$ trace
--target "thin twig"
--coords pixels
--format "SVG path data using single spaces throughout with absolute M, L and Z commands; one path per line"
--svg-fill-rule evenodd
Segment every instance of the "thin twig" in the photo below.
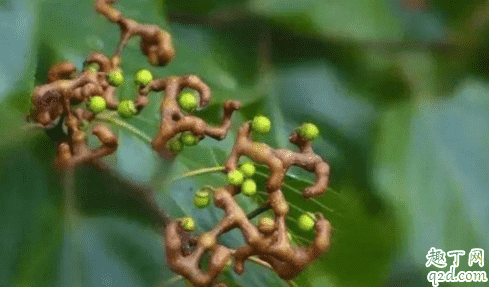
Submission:
M 148 136 L 142 132 L 130 125 L 125 122 L 118 119 L 114 117 L 114 113 L 111 113 L 107 114 L 98 115 L 94 118 L 97 120 L 114 124 L 127 130 L 137 135 L 148 143 L 152 143 L 152 139 Z
M 225 170 L 225 167 L 221 166 L 219 166 L 217 167 L 203 168 L 192 171 L 185 173 L 184 174 L 169 181 L 169 183 L 173 183 L 175 182 L 186 178 L 204 174 L 212 173 L 216 172 L 220 172 Z
M 179 275 L 177 275 L 168 280 L 164 281 L 165 280 L 160 281 L 155 287 L 160 287 L 169 286 L 178 282 L 185 279 L 183 276 Z

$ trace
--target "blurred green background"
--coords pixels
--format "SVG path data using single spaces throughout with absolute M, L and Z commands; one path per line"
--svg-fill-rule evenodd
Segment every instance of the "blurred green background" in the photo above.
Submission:
M 47 71 L 55 62 L 69 60 L 80 68 L 90 51 L 101 51 L 110 55 L 118 42 L 119 29 L 94 12 L 93 1 L 42 0 L 0 0 L 0 267 L 0 286 L 186 286 L 166 265 L 162 237 L 153 227 L 150 211 L 123 194 L 136 190 L 156 190 L 157 202 L 175 217 L 190 214 L 196 218 L 199 231 L 208 230 L 222 217 L 222 211 L 214 207 L 203 210 L 192 208 L 193 193 L 204 184 L 224 184 L 224 175 L 216 174 L 173 180 L 187 171 L 222 164 L 233 144 L 236 128 L 240 122 L 251 119 L 258 113 L 268 116 L 273 124 L 271 133 L 258 139 L 275 147 L 291 147 L 287 140 L 290 131 L 305 121 L 315 122 L 322 132 L 313 147 L 331 166 L 331 191 L 314 202 L 302 200 L 298 193 L 312 178 L 310 174 L 292 168 L 283 191 L 292 205 L 289 225 L 295 241 L 303 245 L 314 236 L 298 232 L 294 220 L 302 210 L 322 211 L 335 228 L 330 251 L 293 281 L 298 286 L 431 286 L 426 278 L 429 271 L 438 269 L 425 267 L 427 251 L 432 247 L 448 250 L 466 250 L 458 270 L 487 270 L 488 260 L 484 268 L 468 267 L 467 261 L 470 248 L 489 249 L 489 147 L 489 69 L 488 42 L 489 2 L 479 0 L 241 0 L 141 1 L 121 0 L 117 6 L 124 14 L 141 22 L 158 24 L 172 34 L 178 56 L 166 68 L 151 68 L 139 50 L 139 40 L 133 38 L 123 53 L 123 66 L 126 82 L 119 90 L 119 98 L 132 99 L 135 89 L 132 78 L 137 69 L 148 68 L 159 77 L 188 74 L 198 74 L 213 90 L 213 104 L 198 114 L 212 123 L 219 123 L 220 105 L 227 99 L 239 99 L 245 106 L 233 120 L 233 133 L 221 143 L 207 138 L 196 147 L 185 149 L 174 162 L 163 162 L 153 153 L 145 140 L 130 130 L 113 125 L 121 144 L 115 155 L 103 160 L 110 168 L 102 171 L 89 167 L 78 168 L 72 181 L 56 172 L 51 165 L 56 149 L 44 132 L 25 123 L 32 88 L 45 82 Z M 283 281 L 263 267 L 248 262 L 243 277 L 227 271 L 220 279 L 232 286 L 286 286 L 294 283 Z M 159 125 L 159 95 L 154 95 L 148 108 L 138 117 L 127 121 L 134 129 L 153 137 Z M 243 242 L 238 232 L 232 232 L 221 240 L 229 246 L 239 246 Z M 264 198 L 259 196 L 251 200 L 239 197 L 240 204 L 249 212 Z M 266 179 L 264 170 L 254 178 L 261 184 Z M 481 283 L 454 283 L 453 286 L 476 286 Z

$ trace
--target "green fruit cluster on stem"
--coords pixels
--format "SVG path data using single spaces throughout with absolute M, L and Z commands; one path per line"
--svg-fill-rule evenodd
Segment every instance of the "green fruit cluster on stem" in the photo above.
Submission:
M 249 177 L 253 176 L 256 171 L 256 169 L 253 163 L 251 162 L 246 162 L 242 164 L 239 169 L 241 171 L 245 177 Z
M 244 180 L 244 176 L 242 172 L 238 170 L 231 171 L 233 172 L 228 173 L 227 178 L 228 183 L 234 185 L 240 185 L 242 184 Z
M 241 193 L 242 193 L 247 196 L 253 196 L 257 191 L 257 187 L 255 181 L 251 179 L 247 179 L 242 183 L 241 188 Z

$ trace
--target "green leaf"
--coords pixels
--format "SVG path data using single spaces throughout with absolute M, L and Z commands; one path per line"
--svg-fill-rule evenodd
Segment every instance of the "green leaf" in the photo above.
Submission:
M 467 255 L 462 260 L 461 266 L 467 267 L 468 253 L 471 248 L 488 248 L 489 224 L 487 214 L 489 198 L 486 189 L 489 158 L 489 152 L 487 144 L 489 133 L 486 123 L 489 119 L 486 111 L 489 105 L 486 95 L 489 91 L 489 87 L 478 80 L 468 78 L 461 83 L 451 99 L 435 100 L 425 100 L 415 105 L 393 108 L 384 116 L 379 140 L 375 178 L 381 192 L 396 207 L 397 215 L 405 224 L 403 231 L 405 237 L 403 248 L 403 257 L 398 259 L 405 264 L 426 271 L 426 255 L 431 247 L 441 248 L 446 251 L 455 250 L 465 250 Z M 448 265 L 452 261 L 447 258 Z
M 61 213 L 58 208 L 61 201 L 61 189 L 56 176 L 45 159 L 54 156 L 53 152 L 46 152 L 46 147 L 51 145 L 45 136 L 23 136 L 12 134 L 18 137 L 11 142 L 23 142 L 19 144 L 0 147 L 0 186 L 0 200 L 1 204 L 0 213 L 0 227 L 2 231 L 0 238 L 0 256 L 2 263 L 2 268 L 0 272 L 0 285 L 9 286 L 34 286 L 38 282 L 53 282 L 56 275 L 50 271 L 57 269 L 58 265 L 56 258 L 61 237 Z
M 175 275 L 166 267 L 161 236 L 153 231 L 136 223 L 109 217 L 101 217 L 99 218 L 78 218 L 74 228 L 68 228 L 65 232 L 62 244 L 62 267 L 59 279 L 57 283 L 62 286 L 152 286 L 162 278 L 170 278 Z
M 368 0 L 364 1 L 344 0 L 333 0 L 329 1 L 315 0 L 300 1 L 292 0 L 271 0 L 261 1 L 256 0 L 250 2 L 249 7 L 252 11 L 266 17 L 281 26 L 297 32 L 321 36 L 327 39 L 343 41 L 388 40 L 394 41 L 402 39 L 403 34 L 403 30 L 398 18 L 390 12 L 386 2 L 381 0 Z

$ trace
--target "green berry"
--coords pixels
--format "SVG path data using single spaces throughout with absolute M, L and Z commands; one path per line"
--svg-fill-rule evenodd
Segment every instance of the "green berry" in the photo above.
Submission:
M 239 169 L 243 174 L 245 177 L 249 177 L 253 176 L 256 170 L 254 164 L 251 162 L 246 162 L 242 164 Z
M 263 116 L 256 116 L 253 121 L 252 123 L 252 127 L 254 131 L 264 134 L 269 132 L 271 126 L 271 122 L 270 121 L 267 117 Z
M 178 153 L 182 151 L 183 147 L 183 145 L 179 140 L 175 139 L 173 140 L 171 140 L 168 145 L 169 150 L 174 153 Z
M 304 123 L 300 129 L 299 132 L 302 137 L 307 140 L 310 141 L 314 140 L 318 135 L 319 134 L 319 130 L 316 125 L 315 125 L 311 123 Z
M 204 208 L 208 206 L 210 202 L 210 193 L 208 190 L 204 189 L 200 190 L 195 194 L 194 201 L 195 206 L 199 208 Z
M 183 92 L 180 96 L 178 100 L 178 102 L 181 108 L 186 111 L 190 111 L 196 108 L 197 106 L 197 99 L 193 92 Z
M 89 108 L 92 112 L 97 113 L 99 113 L 105 110 L 106 108 L 106 102 L 104 98 L 99 96 L 95 96 L 91 98 L 89 102 Z
M 183 229 L 183 230 L 188 231 L 193 231 L 195 228 L 195 222 L 192 217 L 188 216 L 183 218 L 182 218 L 180 222 Z
M 123 78 L 122 70 L 118 69 L 117 70 L 111 71 L 107 76 L 107 80 L 110 85 L 117 87 L 121 85 L 124 81 L 124 76 Z
M 100 70 L 100 67 L 98 63 L 88 63 L 90 64 L 86 65 L 85 70 L 89 70 L 96 73 Z
M 193 146 L 197 144 L 198 142 L 198 140 L 196 136 L 195 136 L 190 132 L 183 132 L 181 136 L 181 141 L 183 144 L 184 145 L 189 146 Z
M 149 84 L 153 79 L 153 76 L 149 70 L 145 69 L 140 69 L 135 75 L 135 80 L 136 84 L 145 86 Z
M 298 218 L 298 222 L 299 228 L 305 231 L 308 231 L 313 229 L 315 225 L 316 219 L 316 218 L 313 213 L 307 212 L 303 214 Z
M 129 100 L 125 100 L 121 102 L 120 101 L 119 107 L 118 105 L 117 111 L 120 116 L 124 118 L 128 118 L 131 117 L 137 113 L 137 111 L 133 102 L 134 101 Z
M 239 185 L 243 183 L 244 177 L 241 171 L 237 170 L 231 171 L 233 172 L 228 173 L 227 178 L 228 183 L 234 185 Z
M 249 196 L 256 194 L 257 188 L 255 181 L 251 179 L 248 179 L 244 181 L 241 187 L 241 191 L 244 195 Z

